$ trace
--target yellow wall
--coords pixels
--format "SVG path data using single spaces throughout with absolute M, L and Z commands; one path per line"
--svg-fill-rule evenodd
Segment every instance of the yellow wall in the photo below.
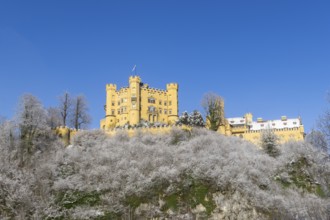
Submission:
M 302 125 L 301 127 L 297 128 L 276 129 L 273 130 L 275 135 L 279 138 L 280 145 L 281 144 L 282 144 L 289 141 L 303 141 L 304 139 L 304 129 Z M 257 145 L 259 145 L 260 144 L 261 136 L 262 131 L 246 131 L 242 133 L 237 133 L 233 132 L 231 136 L 235 136 L 243 138 Z
M 178 118 L 178 84 L 174 83 L 167 84 L 166 90 L 151 88 L 146 84 L 142 84 L 140 76 L 131 76 L 129 79 L 129 86 L 121 88 L 118 91 L 115 84 L 110 84 L 106 85 L 106 102 L 105 109 L 106 117 L 100 121 L 100 129 L 108 130 L 117 126 L 124 126 L 125 124 L 136 125 L 142 120 L 153 123 L 158 122 L 166 124 L 173 124 Z
M 187 131 L 191 131 L 192 128 L 188 126 L 184 125 L 178 126 L 174 126 L 166 125 L 168 126 L 158 127 L 153 127 L 139 128 L 135 128 L 119 129 L 112 129 L 105 131 L 106 133 L 107 134 L 112 136 L 119 132 L 124 131 L 122 132 L 127 132 L 127 134 L 131 137 L 139 133 L 143 133 L 160 134 L 166 134 L 170 133 L 173 128 L 176 128 L 181 129 Z
M 219 133 L 229 136 L 234 136 L 238 137 L 243 138 L 257 145 L 260 145 L 261 141 L 261 135 L 263 131 L 264 130 L 249 130 L 249 126 L 245 125 L 237 127 L 231 127 L 227 121 L 225 126 L 220 126 L 218 130 Z M 275 129 L 271 129 L 274 133 L 279 139 L 279 143 L 282 144 L 289 141 L 303 141 L 305 133 L 304 132 L 304 127 L 305 126 L 301 125 L 299 127 L 291 128 Z M 248 124 L 253 121 L 252 120 L 252 115 L 253 114 L 249 113 L 245 115 L 246 123 Z
M 60 126 L 62 127 L 59 127 L 55 128 L 55 131 L 56 135 L 57 135 L 62 139 L 65 144 L 65 145 L 69 145 L 71 142 L 73 137 L 77 132 L 77 130 L 68 128 L 69 127 Z

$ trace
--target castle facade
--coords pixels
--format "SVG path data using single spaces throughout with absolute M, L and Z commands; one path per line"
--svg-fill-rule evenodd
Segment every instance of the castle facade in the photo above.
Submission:
M 243 116 L 245 117 L 226 118 L 226 126 L 220 126 L 218 132 L 228 136 L 235 136 L 243 138 L 259 146 L 262 132 L 268 129 L 272 130 L 279 139 L 279 143 L 284 143 L 290 141 L 303 141 L 305 133 L 304 132 L 304 127 L 300 118 L 292 118 L 290 119 L 285 116 L 282 116 L 281 119 L 275 120 L 264 120 L 261 118 L 257 118 L 257 121 L 253 121 L 253 115 L 250 113 L 248 113 Z
M 138 130 L 140 131 L 165 133 L 172 129 L 170 125 L 175 125 L 178 119 L 178 83 L 170 83 L 166 85 L 166 90 L 150 88 L 149 85 L 142 82 L 140 76 L 129 76 L 129 86 L 118 89 L 115 84 L 106 84 L 106 91 L 105 117 L 100 122 L 100 128 L 110 134 L 115 134 L 117 128 L 125 129 L 133 134 Z M 296 118 L 288 119 L 285 115 L 278 120 L 264 120 L 258 117 L 257 121 L 253 121 L 253 115 L 249 112 L 242 117 L 224 118 L 224 111 L 223 118 L 224 123 L 219 128 L 217 132 L 229 136 L 236 136 L 247 140 L 259 146 L 262 132 L 267 129 L 272 130 L 278 137 L 280 143 L 291 141 L 300 141 L 304 140 L 304 128 L 300 118 Z M 144 128 L 137 128 L 141 122 L 147 122 L 151 125 L 157 125 Z
M 117 86 L 114 84 L 106 84 L 106 91 L 105 118 L 100 121 L 100 129 L 107 130 L 117 127 L 122 127 L 126 125 L 134 126 L 138 125 L 142 121 L 152 123 L 168 124 L 170 125 L 175 123 L 178 119 L 178 83 L 170 83 L 166 85 L 166 90 L 163 90 L 149 87 L 149 85 L 142 82 L 140 76 L 129 76 L 129 87 L 123 87 L 117 90 Z

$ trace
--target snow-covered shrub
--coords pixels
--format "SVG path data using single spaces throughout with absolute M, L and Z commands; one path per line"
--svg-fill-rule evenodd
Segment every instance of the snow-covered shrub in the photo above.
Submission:
M 130 137 L 124 132 L 111 137 L 97 131 L 83 132 L 75 137 L 72 146 L 66 147 L 56 140 L 47 140 L 44 144 L 48 146 L 46 151 L 41 151 L 31 156 L 34 162 L 25 167 L 18 167 L 15 157 L 7 158 L 0 156 L 0 218 L 5 219 L 137 219 L 155 218 L 186 219 L 197 217 L 211 219 L 329 219 L 329 199 L 330 165 L 328 156 L 306 143 L 293 142 L 280 146 L 282 154 L 275 158 L 267 155 L 252 144 L 237 137 L 227 137 L 208 130 L 196 128 L 189 132 L 174 128 L 170 134 L 159 135 L 143 133 Z M 10 145 L 0 139 L 0 152 L 7 152 Z M 0 130 L 0 136 L 7 132 L 3 126 Z

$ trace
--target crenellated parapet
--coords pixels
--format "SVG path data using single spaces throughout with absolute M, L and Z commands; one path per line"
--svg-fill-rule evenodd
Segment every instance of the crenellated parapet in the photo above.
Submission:
M 114 135 L 118 133 L 119 132 L 126 132 L 129 136 L 133 136 L 139 133 L 143 133 L 160 134 L 165 134 L 169 133 L 174 129 L 181 129 L 187 131 L 191 131 L 192 127 L 185 125 L 158 125 L 160 126 L 141 127 L 126 127 L 116 128 L 105 130 L 105 134 L 106 133 L 110 135 Z
M 140 83 L 141 82 L 141 78 L 138 76 L 130 76 L 129 79 L 129 83 L 131 83 L 135 82 Z
M 169 83 L 166 85 L 167 91 L 172 90 L 178 90 L 178 86 L 179 87 L 177 83 Z
M 115 84 L 106 84 L 106 90 L 112 90 L 116 91 L 117 89 L 117 85 Z

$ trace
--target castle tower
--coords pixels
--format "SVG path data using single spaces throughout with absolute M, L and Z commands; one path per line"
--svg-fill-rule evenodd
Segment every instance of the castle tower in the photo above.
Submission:
M 129 78 L 129 84 L 130 96 L 128 104 L 129 102 L 130 104 L 129 109 L 129 116 L 130 122 L 129 120 L 130 125 L 137 125 L 140 121 L 140 88 L 141 78 L 138 76 L 132 76 L 130 77 Z
M 107 130 L 117 127 L 126 127 L 127 123 L 132 126 L 139 124 L 142 120 L 151 123 L 155 123 L 172 124 L 176 122 L 178 118 L 178 84 L 174 83 L 166 84 L 166 90 L 148 87 L 148 84 L 144 84 L 139 76 L 129 76 L 129 85 L 126 87 L 122 87 L 117 90 L 116 84 L 106 84 L 106 94 L 105 117 L 100 122 L 100 129 Z
M 176 83 L 170 83 L 166 85 L 168 96 L 168 108 L 169 112 L 168 119 L 169 124 L 174 124 L 178 119 L 178 84 Z
M 244 117 L 246 121 L 246 125 L 251 125 L 253 121 L 253 117 L 252 113 L 246 113 L 244 116 Z
M 105 129 L 107 129 L 114 128 L 116 125 L 116 113 L 115 115 L 116 108 L 115 110 L 116 102 L 116 88 L 117 88 L 115 84 L 107 84 L 106 87 L 106 107 L 105 105 L 106 119 L 105 117 L 106 122 L 105 125 L 106 125 Z

